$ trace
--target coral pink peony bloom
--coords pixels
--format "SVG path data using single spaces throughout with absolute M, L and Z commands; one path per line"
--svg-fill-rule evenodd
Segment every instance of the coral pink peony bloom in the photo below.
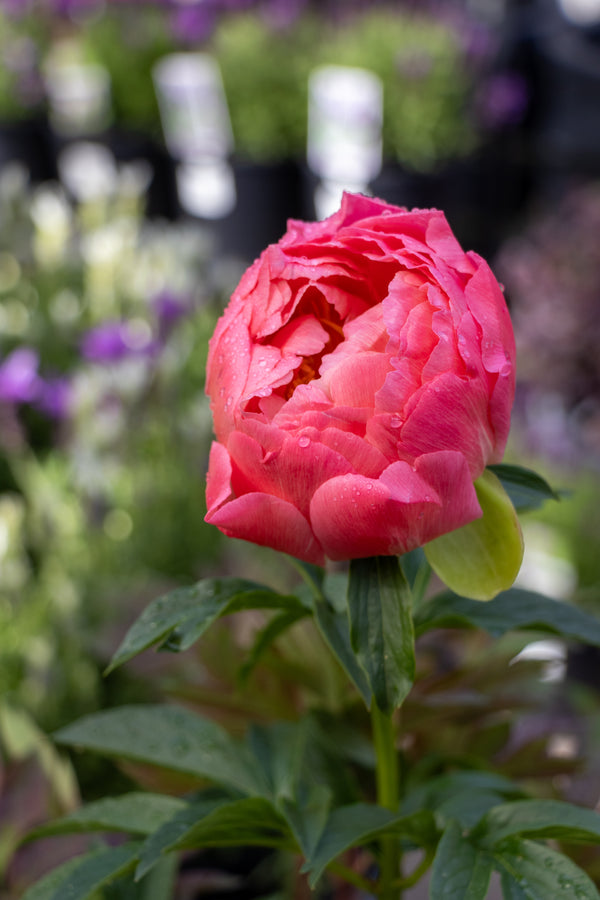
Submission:
M 217 440 L 211 450 L 207 490 L 207 520 L 228 535 L 275 548 L 311 563 L 407 552 L 482 515 L 473 485 L 488 463 L 500 462 L 507 438 L 514 391 L 514 337 L 503 294 L 487 263 L 476 254 L 462 251 L 441 211 L 431 210 L 408 211 L 365 196 L 345 194 L 340 210 L 321 223 L 290 221 L 284 238 L 267 248 L 245 273 L 211 339 L 206 378 Z

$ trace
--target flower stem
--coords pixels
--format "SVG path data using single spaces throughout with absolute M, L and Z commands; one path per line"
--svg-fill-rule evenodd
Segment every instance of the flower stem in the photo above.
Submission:
M 396 813 L 398 812 L 399 798 L 398 760 L 395 744 L 395 735 L 393 715 L 381 711 L 373 701 L 371 713 L 373 736 L 376 754 L 376 780 L 378 804 Z M 398 840 L 394 835 L 388 835 L 381 838 L 380 885 L 379 895 L 384 900 L 397 900 L 400 896 L 400 891 L 394 884 L 398 885 L 400 854 Z

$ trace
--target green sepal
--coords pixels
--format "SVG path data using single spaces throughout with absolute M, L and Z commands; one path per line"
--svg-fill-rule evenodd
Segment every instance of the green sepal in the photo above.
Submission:
M 508 495 L 496 475 L 487 469 L 474 485 L 483 514 L 481 518 L 475 520 L 460 528 L 443 535 L 425 545 L 425 553 L 432 568 L 445 584 L 458 594 L 476 600 L 489 600 L 512 585 L 520 568 L 523 557 L 523 539 L 516 511 Z

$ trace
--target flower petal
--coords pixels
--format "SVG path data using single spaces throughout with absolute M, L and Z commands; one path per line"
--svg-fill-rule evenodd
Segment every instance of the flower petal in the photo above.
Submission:
M 213 524 L 228 536 L 245 540 L 283 552 L 297 558 L 316 565 L 323 565 L 325 561 L 323 552 L 311 530 L 308 522 L 293 504 L 274 496 L 262 493 L 250 493 L 231 501 L 213 513 L 207 514 L 206 521 Z

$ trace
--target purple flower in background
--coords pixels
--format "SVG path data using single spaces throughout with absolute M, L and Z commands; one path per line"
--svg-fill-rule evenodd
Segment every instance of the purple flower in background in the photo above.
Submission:
M 60 420 L 67 418 L 70 412 L 71 396 L 71 385 L 68 379 L 64 377 L 54 377 L 46 379 L 40 381 L 38 393 L 35 403 L 40 410 L 51 419 Z
M 113 320 L 104 323 L 92 329 L 85 334 L 81 343 L 81 351 L 83 356 L 91 362 L 112 362 L 136 355 L 147 355 L 155 349 L 155 342 L 153 342 L 150 327 L 144 322 L 124 322 Z
M 201 2 L 191 5 L 175 4 L 171 17 L 171 29 L 176 39 L 186 43 L 195 43 L 207 40 L 213 32 L 216 22 L 216 13 L 215 8 L 205 3 Z
M 0 402 L 23 403 L 29 402 L 35 398 L 39 385 L 38 369 L 39 358 L 36 352 L 30 348 L 25 347 L 14 350 L 0 366 Z
M 261 7 L 261 11 L 266 21 L 272 28 L 283 30 L 291 27 L 301 14 L 305 5 L 305 0 L 263 0 Z
M 527 84 L 524 78 L 516 72 L 505 71 L 495 74 L 485 81 L 478 94 L 476 102 L 479 117 L 483 124 L 490 128 L 497 128 L 510 125 L 515 125 L 521 122 L 527 110 L 529 99 L 529 93 Z
M 189 301 L 166 290 L 156 296 L 152 301 L 152 308 L 158 322 L 160 336 L 163 337 L 167 336 L 180 319 L 186 316 L 190 311 L 190 306 Z

